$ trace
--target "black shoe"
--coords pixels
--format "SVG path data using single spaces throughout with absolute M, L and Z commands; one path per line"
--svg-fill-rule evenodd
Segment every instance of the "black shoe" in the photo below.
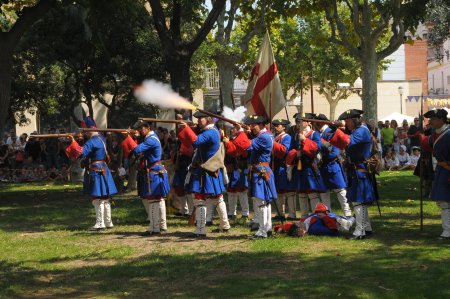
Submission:
M 285 217 L 280 215 L 276 215 L 276 216 L 272 218 L 277 221 L 283 221 L 287 219 Z
M 297 220 L 295 219 L 297 218 L 288 217 L 287 216 L 286 220 L 291 221 Z
M 259 224 L 257 223 L 253 223 L 250 227 L 250 231 L 257 231 L 259 228 Z
M 365 239 L 366 236 L 357 236 L 353 235 L 349 237 L 348 240 L 361 240 Z
M 249 219 L 248 215 L 242 215 L 241 218 L 242 219 L 248 220 Z
M 443 241 L 449 241 L 450 239 L 450 237 L 439 236 L 438 239 L 438 240 Z
M 190 237 L 198 239 L 204 239 L 206 238 L 206 234 L 200 234 L 192 233 L 192 235 L 190 235 Z
M 89 228 L 88 231 L 99 231 L 106 230 L 106 228 L 99 228 L 91 227 L 93 228 Z
M 214 233 L 228 233 L 229 231 L 229 229 L 224 229 L 218 228 L 211 231 Z
M 231 220 L 235 219 L 236 217 L 236 215 L 227 215 L 228 219 Z
M 146 231 L 142 233 L 141 232 L 140 236 L 151 236 L 153 233 L 149 231 Z
M 371 236 L 373 233 L 373 231 L 371 230 L 369 231 L 365 231 L 366 236 Z
M 174 213 L 174 216 L 180 217 L 184 215 L 183 214 L 179 212 L 175 212 L 177 213 Z
M 273 232 L 271 231 L 267 231 L 267 237 L 272 237 L 273 236 Z
M 184 216 L 182 217 L 186 218 L 190 218 L 190 215 L 187 213 L 182 215 Z
M 206 226 L 212 226 L 213 224 L 213 222 L 211 221 L 207 221 L 206 224 Z
M 167 229 L 161 229 L 160 232 L 163 233 L 167 232 Z

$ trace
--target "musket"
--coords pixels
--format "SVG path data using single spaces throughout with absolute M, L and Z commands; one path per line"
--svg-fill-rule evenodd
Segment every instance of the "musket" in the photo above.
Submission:
M 188 123 L 192 123 L 191 121 L 187 120 L 172 120 L 166 119 L 148 118 L 139 118 L 139 120 L 150 122 L 165 123 L 172 123 L 177 124 Z
M 131 129 L 111 129 L 113 128 L 107 129 L 89 128 L 80 128 L 79 130 L 82 132 L 113 132 L 124 133 L 128 133 L 133 130 Z
M 320 123 L 330 125 L 341 127 L 345 126 L 342 123 L 338 122 L 329 121 L 325 120 L 314 119 L 304 118 L 300 118 L 300 120 L 305 122 Z
M 30 135 L 29 138 L 56 138 L 69 137 L 78 135 L 78 133 L 66 133 L 62 134 L 40 134 Z
M 240 122 L 238 122 L 233 120 L 211 112 L 202 109 L 198 109 L 197 107 L 197 111 L 201 112 L 211 117 L 213 117 L 226 122 L 230 123 L 234 125 L 238 125 L 246 129 L 250 128 L 246 125 Z

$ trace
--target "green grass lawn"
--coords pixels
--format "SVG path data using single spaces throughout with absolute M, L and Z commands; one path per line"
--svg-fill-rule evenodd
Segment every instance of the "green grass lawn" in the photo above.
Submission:
M 360 241 L 350 241 L 342 237 L 309 237 L 301 238 L 279 237 L 256 241 L 248 241 L 249 232 L 244 223 L 236 221 L 227 235 L 209 233 L 206 240 L 194 240 L 187 237 L 193 228 L 187 226 L 186 220 L 169 216 L 169 232 L 159 237 L 142 237 L 138 235 L 145 230 L 145 212 L 140 200 L 134 195 L 127 194 L 115 197 L 113 209 L 114 228 L 105 232 L 93 233 L 86 231 L 94 223 L 94 210 L 88 199 L 81 194 L 81 186 L 28 184 L 14 185 L 0 185 L 0 298 L 37 297 L 131 298 L 176 297 L 212 297 L 228 298 L 237 297 L 302 298 L 349 297 L 368 298 L 450 298 L 450 242 L 438 241 L 437 237 L 441 231 L 439 210 L 434 202 L 424 201 L 424 230 L 420 232 L 418 179 L 409 172 L 385 172 L 379 179 L 382 214 L 381 218 L 375 206 L 369 208 L 375 234 L 371 238 Z M 335 199 L 333 206 L 338 207 Z

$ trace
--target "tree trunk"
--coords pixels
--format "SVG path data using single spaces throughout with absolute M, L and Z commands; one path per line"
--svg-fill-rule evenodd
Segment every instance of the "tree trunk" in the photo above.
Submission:
M 339 101 L 338 101 L 331 99 L 329 100 L 328 101 L 330 105 L 329 119 L 333 121 L 336 119 L 335 116 L 336 107 L 337 107 Z
M 0 133 L 2 133 L 4 129 L 4 126 L 6 122 L 10 105 L 11 86 L 12 78 L 12 54 L 6 51 L 0 54 Z
M 235 109 L 236 107 L 233 98 L 233 91 L 235 75 L 235 69 L 234 71 L 235 62 L 232 56 L 220 56 L 215 59 L 219 74 L 220 78 L 220 89 L 223 102 L 223 105 Z
M 167 65 L 167 69 L 170 75 L 170 80 L 172 88 L 182 96 L 192 102 L 193 98 L 192 93 L 190 87 L 190 74 L 191 56 L 185 56 L 181 54 L 166 54 Z
M 378 63 L 376 54 L 375 47 L 368 46 L 366 49 L 365 54 L 361 60 L 361 78 L 363 83 L 362 90 L 362 108 L 364 112 L 364 116 L 367 120 L 372 119 L 377 121 L 377 73 Z

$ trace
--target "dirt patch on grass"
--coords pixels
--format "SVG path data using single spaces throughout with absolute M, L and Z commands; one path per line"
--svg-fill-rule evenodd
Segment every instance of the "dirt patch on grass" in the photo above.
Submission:
M 107 242 L 129 246 L 135 249 L 133 254 L 127 258 L 134 258 L 146 255 L 150 253 L 165 253 L 182 254 L 201 253 L 223 251 L 248 251 L 248 231 L 240 228 L 231 229 L 228 233 L 214 233 L 208 232 L 207 238 L 203 239 L 192 238 L 193 228 L 182 228 L 176 227 L 160 235 L 144 237 L 140 235 L 142 231 L 138 232 L 112 231 L 106 234 L 102 234 L 101 239 Z

